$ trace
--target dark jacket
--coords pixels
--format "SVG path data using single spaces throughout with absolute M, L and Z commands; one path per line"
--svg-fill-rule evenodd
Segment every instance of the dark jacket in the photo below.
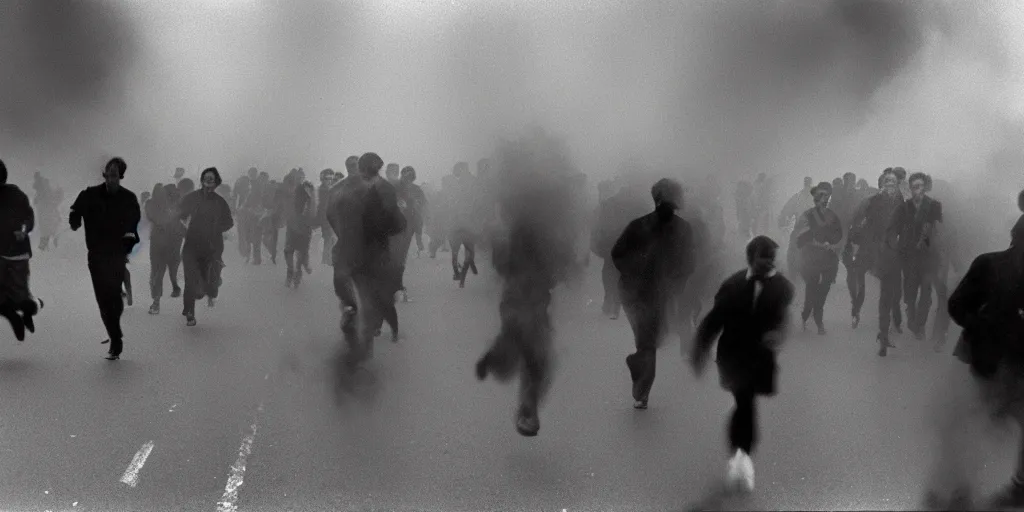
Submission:
M 178 215 L 181 220 L 189 219 L 183 250 L 194 251 L 201 254 L 218 256 L 222 254 L 224 246 L 223 233 L 233 228 L 233 220 L 230 208 L 226 200 L 218 194 L 199 189 L 186 195 L 180 202 Z
M 975 259 L 948 301 L 948 311 L 952 320 L 965 329 L 956 352 L 961 359 L 969 363 L 976 374 L 983 377 L 990 377 L 995 373 L 1000 363 L 1009 362 L 1017 366 L 1024 364 L 1024 282 L 1024 247 L 1012 247 L 1004 251 L 982 254 Z
M 603 259 L 610 259 L 613 246 L 630 222 L 648 211 L 649 205 L 649 198 L 643 197 L 629 189 L 623 189 L 600 204 L 594 214 L 594 221 L 591 231 L 591 251 L 597 256 Z
M 0 256 L 10 256 L 31 255 L 31 242 L 28 236 L 19 241 L 14 236 L 15 231 L 21 231 L 24 225 L 26 233 L 33 231 L 35 221 L 34 212 L 28 196 L 15 185 L 11 184 L 0 184 Z
M 329 234 L 331 229 L 327 217 L 327 209 L 329 201 L 331 187 L 323 184 L 320 184 L 317 190 L 317 227 L 319 227 L 324 235 Z
M 378 176 L 368 179 L 358 175 L 350 175 L 332 187 L 327 212 L 328 220 L 337 237 L 337 242 L 334 247 L 333 260 L 335 271 L 344 274 L 388 272 L 390 263 L 389 248 L 389 237 L 405 231 L 406 221 L 398 209 L 395 187 L 386 180 Z
M 794 286 L 781 274 L 776 273 L 763 281 L 763 288 L 754 303 L 754 284 L 748 277 L 748 270 L 743 270 L 732 275 L 724 281 L 715 297 L 713 307 L 700 324 L 693 349 L 695 358 L 702 358 L 718 339 L 717 360 L 723 386 L 732 391 L 751 391 L 761 394 L 775 394 L 776 361 L 775 348 L 765 342 L 765 334 L 775 331 L 781 333 L 787 322 L 788 309 L 794 297 Z
M 141 210 L 135 193 L 123 187 L 112 193 L 108 191 L 105 183 L 87 188 L 79 194 L 71 207 L 70 218 L 70 226 L 75 231 L 84 223 L 86 244 L 90 258 L 120 258 L 130 253 L 132 249 L 138 241 L 138 227 L 141 217 Z M 134 240 L 124 237 L 128 232 L 135 236 Z
M 892 219 L 897 209 L 902 206 L 904 201 L 900 193 L 890 197 L 883 191 L 864 200 L 855 212 L 850 228 L 853 232 L 850 238 L 850 242 L 861 246 L 858 258 L 864 266 L 872 271 L 876 276 L 880 277 L 891 274 L 900 268 L 898 253 L 886 243 L 886 236 Z
M 888 229 L 887 238 L 890 247 L 895 248 L 903 258 L 909 258 L 915 260 L 928 259 L 937 256 L 937 252 L 931 242 L 936 233 L 936 224 L 942 222 L 942 204 L 929 197 L 924 197 L 919 208 L 911 201 L 906 201 L 895 210 Z
M 663 218 L 659 212 L 655 211 L 629 223 L 612 248 L 611 255 L 614 265 L 620 273 L 620 285 L 624 300 L 645 300 L 668 290 L 680 290 L 694 269 L 694 245 L 692 228 L 688 222 L 673 214 Z
M 827 243 L 837 245 L 843 240 L 843 230 L 839 216 L 830 209 L 825 209 L 823 214 L 815 208 L 811 208 L 802 214 L 804 222 L 799 225 L 807 226 L 796 233 L 796 245 L 801 251 L 800 255 L 802 268 L 806 270 L 819 270 L 825 268 L 829 269 L 838 265 L 838 256 L 836 251 L 812 245 L 812 242 Z

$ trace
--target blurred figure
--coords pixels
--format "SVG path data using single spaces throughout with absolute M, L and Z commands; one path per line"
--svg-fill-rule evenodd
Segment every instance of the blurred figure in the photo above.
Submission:
M 390 241 L 391 256 L 396 276 L 396 291 L 401 293 L 403 303 L 408 301 L 408 295 L 404 282 L 404 274 L 410 246 L 415 233 L 422 229 L 424 213 L 427 207 L 425 195 L 420 187 L 415 184 L 416 172 L 413 167 L 407 166 L 401 170 L 400 179 L 396 188 L 399 209 L 406 220 L 406 228 Z
M 1024 347 L 1019 343 L 1024 336 L 1024 293 L 1021 288 L 1024 278 L 1024 215 L 1012 229 L 1010 247 L 1003 251 L 984 254 L 977 257 L 949 299 L 949 313 L 953 320 L 964 329 L 956 351 L 957 358 L 969 365 L 971 376 L 966 383 L 963 378 L 956 378 L 957 389 L 946 390 L 940 398 L 944 416 L 938 423 L 940 439 L 937 464 L 928 484 L 925 504 L 936 509 L 962 510 L 979 504 L 971 503 L 978 488 L 977 467 L 970 467 L 971 462 L 981 465 L 974 453 L 979 440 L 976 432 L 970 431 L 968 422 L 979 418 L 987 424 L 1024 426 Z M 1024 507 L 1024 444 L 1019 441 L 1017 470 L 1008 487 L 982 505 L 983 509 L 1007 509 Z M 911 177 L 911 190 L 917 180 Z M 1024 203 L 1024 191 L 1020 197 Z M 951 403 L 950 397 L 958 399 Z
M 940 257 L 936 246 L 931 245 L 937 231 L 936 224 L 943 222 L 942 204 L 926 195 L 931 188 L 931 177 L 925 174 L 918 172 L 911 175 L 909 181 L 912 197 L 897 208 L 889 225 L 889 239 L 894 249 L 898 250 L 903 270 L 903 299 L 907 309 L 907 326 L 917 339 L 924 339 L 926 323 L 932 301 L 932 290 L 938 269 Z
M 55 186 L 47 179 L 37 172 L 35 176 L 34 187 L 36 193 L 35 200 L 35 210 L 38 215 L 40 237 L 39 246 L 40 251 L 48 251 L 51 240 L 55 248 L 58 243 L 57 237 L 59 222 L 59 208 L 64 199 L 63 190 L 59 187 Z
M 175 214 L 177 208 L 173 203 L 168 189 L 174 187 L 157 184 L 154 188 L 151 198 L 144 207 L 145 215 L 151 224 L 150 253 L 150 284 L 152 303 L 149 314 L 159 314 L 163 288 L 164 275 L 169 274 L 172 286 L 172 297 L 179 297 L 181 292 L 176 279 L 177 263 L 180 259 L 180 242 L 185 228 Z
M 317 190 L 317 221 L 316 225 L 320 228 L 323 245 L 321 263 L 325 265 L 331 265 L 331 255 L 335 241 L 334 234 L 327 220 L 327 207 L 330 190 L 335 181 L 335 174 L 333 169 L 324 169 L 320 174 L 320 184 Z
M 619 285 L 620 274 L 612 259 L 612 250 L 617 240 L 632 220 L 644 214 L 648 207 L 646 191 L 637 186 L 622 186 L 616 191 L 611 193 L 610 197 L 600 204 L 595 215 L 595 224 L 592 229 L 591 246 L 593 253 L 603 260 L 601 276 L 604 293 L 602 305 L 602 313 L 612 319 L 617 319 L 621 308 Z
M 7 183 L 8 171 L 4 162 L 0 159 L 0 314 L 10 322 L 17 341 L 25 340 L 25 331 L 34 332 L 35 328 L 33 317 L 38 311 L 38 305 L 31 293 L 29 285 L 30 269 L 29 262 L 32 255 L 29 233 L 34 229 L 35 215 L 27 195 L 15 185 Z
M 269 186 L 269 175 L 264 172 L 257 174 L 256 179 L 251 182 L 251 189 L 248 195 L 244 200 L 241 216 L 242 220 L 240 227 L 245 233 L 246 242 L 249 248 L 245 251 L 248 255 L 247 262 L 256 265 L 262 265 L 263 238 L 264 197 Z
M 428 247 L 430 258 L 436 258 L 437 251 L 446 252 L 446 246 L 451 228 L 451 201 L 453 196 L 454 178 L 450 175 L 442 177 L 441 186 L 437 196 L 429 200 L 433 206 L 430 213 L 430 219 L 428 233 L 430 240 Z
M 878 225 L 868 223 L 868 215 L 877 216 L 870 209 L 874 200 L 869 197 L 861 200 L 852 214 L 849 225 L 846 242 L 843 248 L 842 261 L 847 270 L 847 285 L 851 300 L 851 308 L 852 328 L 856 329 L 860 322 L 860 315 L 865 298 L 866 288 L 866 273 L 872 270 L 876 259 L 880 241 L 877 237 Z M 880 190 L 885 177 L 883 173 L 878 180 Z M 877 223 L 879 219 L 875 218 L 871 221 Z
M 286 286 L 297 288 L 301 284 L 303 268 L 309 275 L 312 271 L 309 260 L 309 254 L 313 229 L 317 219 L 317 201 L 316 192 L 313 185 L 307 181 L 302 181 L 294 193 L 294 203 L 293 210 L 287 218 L 284 253 L 287 270 Z M 294 259 L 298 252 L 298 260 Z
M 113 158 L 106 165 L 103 172 L 104 184 L 87 188 L 78 195 L 71 208 L 69 222 L 72 230 L 77 231 L 84 223 L 89 269 L 101 317 L 109 337 L 104 343 L 110 343 L 107 360 L 118 360 L 123 348 L 123 333 L 120 322 L 124 307 L 121 291 L 126 271 L 126 257 L 139 240 L 137 229 L 142 214 L 136 195 L 120 185 L 126 171 L 126 164 L 122 158 Z
M 785 337 L 788 312 L 794 293 L 793 285 L 783 276 L 775 272 L 775 258 L 778 245 L 768 237 L 758 236 L 747 245 L 746 252 L 748 268 L 735 273 L 722 284 L 715 297 L 714 305 L 699 327 L 691 359 L 695 373 L 699 376 L 703 374 L 713 344 L 718 340 L 717 363 L 722 387 L 733 394 L 736 404 L 729 423 L 728 433 L 731 458 L 727 466 L 727 484 L 751 491 L 754 487 L 754 469 L 751 457 L 758 440 L 755 396 L 773 396 L 776 392 L 777 370 L 776 353 Z
M 950 184 L 942 180 L 934 180 L 932 196 L 941 198 L 944 212 L 941 232 L 931 240 L 937 257 L 937 264 L 933 284 L 936 308 L 931 338 L 936 353 L 942 351 L 946 344 L 950 322 L 947 305 L 949 294 L 949 283 L 951 271 L 962 276 L 966 266 L 961 256 L 963 252 L 959 235 L 969 228 L 963 221 L 965 216 Z M 953 209 L 952 215 L 948 215 L 951 205 Z
M 390 265 L 389 238 L 405 229 L 406 222 L 400 212 L 394 187 L 379 175 L 384 162 L 376 153 L 366 153 L 358 160 L 358 172 L 348 176 L 332 187 L 327 216 L 338 240 L 334 247 L 333 262 L 335 292 L 341 303 L 342 315 L 341 328 L 348 351 L 346 355 L 347 370 L 351 372 L 361 363 L 372 356 L 373 334 L 393 297 L 388 294 Z
M 749 239 L 752 235 L 754 221 L 753 200 L 754 188 L 749 182 L 742 180 L 737 183 L 735 191 L 735 199 L 736 213 L 738 225 L 738 234 L 741 239 Z
M 879 356 L 886 357 L 888 348 L 894 347 L 889 338 L 890 325 L 897 332 L 901 332 L 900 326 L 902 317 L 899 302 L 902 274 L 901 261 L 897 252 L 889 240 L 889 226 L 894 214 L 903 204 L 903 198 L 898 189 L 898 176 L 893 168 L 886 168 L 880 178 L 881 191 L 864 202 L 852 222 L 861 232 L 861 240 L 862 246 L 859 251 L 860 257 L 867 258 L 863 263 L 871 268 L 873 274 L 880 280 L 879 310 L 879 331 L 877 337 L 879 345 Z
M 814 206 L 812 192 L 813 181 L 811 177 L 805 177 L 803 181 L 803 189 L 792 196 L 785 204 L 778 219 L 778 226 L 781 232 L 791 228 L 786 254 L 786 273 L 795 279 L 801 276 L 800 252 L 796 245 L 796 234 L 807 227 L 799 224 L 805 219 L 801 214 Z
M 623 306 L 634 334 L 636 351 L 625 359 L 632 381 L 632 391 L 635 409 L 646 409 L 655 376 L 656 352 L 663 340 L 664 333 L 670 322 L 679 318 L 679 306 L 686 283 L 694 267 L 693 231 L 689 223 L 675 214 L 683 205 L 683 189 L 675 180 L 661 179 L 652 187 L 651 192 L 655 207 L 654 212 L 634 220 L 627 226 L 612 248 L 611 257 L 620 275 L 619 283 Z
M 250 238 L 252 230 L 250 226 L 251 216 L 247 210 L 246 203 L 255 186 L 255 182 L 258 178 L 258 170 L 254 166 L 237 179 L 233 188 L 233 194 L 231 205 L 236 220 L 238 237 L 238 250 L 243 259 L 248 263 L 251 257 L 252 242 Z
M 182 198 L 178 218 L 189 221 L 182 253 L 182 259 L 185 277 L 185 284 L 183 302 L 183 314 L 186 318 L 186 324 L 191 327 L 196 325 L 195 310 L 195 301 L 208 296 L 208 307 L 214 307 L 221 282 L 221 272 L 224 266 L 222 258 L 224 246 L 223 233 L 227 232 L 234 224 L 227 201 L 214 191 L 222 182 L 219 172 L 214 166 L 204 170 L 200 176 L 202 188 Z
M 476 193 L 474 178 L 470 173 L 467 162 L 459 162 L 454 166 L 451 183 L 452 187 L 451 208 L 451 231 L 448 238 L 451 246 L 453 276 L 453 280 L 458 281 L 460 288 L 465 288 L 465 281 L 469 271 L 477 276 L 478 272 L 475 262 L 476 246 L 481 225 L 475 215 Z M 461 265 L 459 261 L 460 249 L 465 247 L 465 255 Z
M 400 178 L 400 168 L 399 164 L 395 163 L 389 163 L 386 168 L 385 175 L 386 179 L 393 185 L 397 186 Z
M 843 237 L 843 229 L 838 216 L 828 207 L 833 188 L 828 182 L 821 182 L 810 191 L 814 199 L 815 207 L 806 211 L 803 215 L 802 229 L 796 234 L 796 245 L 800 252 L 802 276 L 805 282 L 805 301 L 801 317 L 804 329 L 809 318 L 813 315 L 819 335 L 825 335 L 826 331 L 823 324 L 823 310 L 831 286 L 834 282 L 838 271 L 838 250 Z
M 770 209 L 773 199 L 772 181 L 767 177 L 766 173 L 759 173 L 755 179 L 753 196 L 752 197 L 752 232 L 755 234 L 762 234 L 767 232 L 771 215 Z
M 536 436 L 540 428 L 538 410 L 551 385 L 551 347 L 553 330 L 550 313 L 552 291 L 560 281 L 564 281 L 575 262 L 573 233 L 580 228 L 571 212 L 574 192 L 571 185 L 577 172 L 568 158 L 568 151 L 560 141 L 538 129 L 516 141 L 503 144 L 498 151 L 497 198 L 502 234 L 494 239 L 493 259 L 496 270 L 502 281 L 502 294 L 499 309 L 501 324 L 499 332 L 489 348 L 476 364 L 476 375 L 481 381 L 491 374 L 500 381 L 507 381 L 518 373 L 520 386 L 514 427 L 521 436 Z

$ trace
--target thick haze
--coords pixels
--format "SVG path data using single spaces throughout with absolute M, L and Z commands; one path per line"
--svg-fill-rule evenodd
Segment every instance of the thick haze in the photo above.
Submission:
M 98 173 L 98 163 L 113 152 L 127 157 L 130 187 L 168 178 L 176 165 L 195 171 L 210 164 L 220 167 L 229 179 L 253 164 L 278 176 L 293 166 L 342 168 L 344 156 L 373 150 L 386 160 L 417 167 L 422 180 L 436 182 L 458 159 L 474 161 L 492 151 L 495 139 L 534 122 L 566 136 L 578 164 L 595 179 L 613 174 L 625 160 L 641 158 L 656 167 L 747 176 L 760 171 L 786 174 L 785 186 L 795 186 L 804 173 L 823 180 L 850 170 L 873 179 L 884 166 L 899 165 L 959 181 L 962 174 L 999 176 L 1001 184 L 1020 188 L 1021 82 L 1024 11 L 1017 3 L 800 1 L 783 2 L 569 1 L 387 2 L 189 2 L 72 2 L 29 0 L 6 3 L 0 22 L 0 58 L 8 71 L 0 80 L 0 153 L 19 180 L 38 170 L 71 174 L 76 185 Z

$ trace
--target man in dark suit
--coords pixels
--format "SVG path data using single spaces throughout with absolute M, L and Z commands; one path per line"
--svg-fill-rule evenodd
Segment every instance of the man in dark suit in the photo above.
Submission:
M 699 377 L 704 371 L 712 345 L 718 339 L 717 361 L 722 387 L 734 394 L 736 405 L 729 426 L 729 437 L 732 456 L 728 464 L 727 483 L 751 491 L 754 486 L 754 470 L 750 455 L 757 441 L 755 395 L 773 396 L 776 392 L 776 352 L 784 337 L 789 308 L 794 296 L 794 286 L 783 276 L 775 271 L 775 261 L 778 245 L 768 237 L 758 235 L 746 247 L 748 269 L 735 273 L 722 284 L 715 297 L 714 306 L 700 324 L 694 345 L 692 359 L 695 372 Z
M 655 211 L 631 221 L 611 248 L 611 258 L 620 275 L 619 287 L 622 304 L 634 334 L 636 351 L 625 359 L 632 379 L 632 391 L 635 409 L 646 409 L 649 395 L 655 378 L 656 352 L 663 339 L 666 327 L 679 319 L 679 306 L 686 283 L 694 267 L 694 254 L 693 231 L 690 224 L 675 214 L 683 205 L 683 191 L 679 183 L 670 179 L 661 179 L 652 187 L 651 192 L 655 205 Z
M 980 255 L 975 259 L 948 301 L 949 316 L 964 329 L 954 355 L 971 367 L 972 400 L 980 400 L 988 419 L 1001 423 L 1013 422 L 1024 427 L 1024 349 L 1019 342 L 1024 336 L 1024 215 L 1011 230 L 1011 245 L 1007 250 Z M 926 500 L 928 506 L 940 509 L 969 509 L 972 491 L 971 472 L 966 468 L 970 453 L 977 450 L 976 438 L 958 438 L 965 420 L 965 414 L 958 414 L 940 427 L 940 451 L 937 455 L 941 462 L 932 478 Z M 984 509 L 1004 509 L 1024 507 L 1024 448 L 1019 448 L 1017 468 L 1010 485 L 987 504 Z M 1024 213 L 1024 191 L 1019 198 Z M 947 399 L 943 406 L 952 406 Z

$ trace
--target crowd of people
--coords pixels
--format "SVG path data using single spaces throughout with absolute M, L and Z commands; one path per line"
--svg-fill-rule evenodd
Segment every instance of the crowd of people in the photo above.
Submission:
M 634 352 L 625 357 L 634 408 L 646 410 L 655 378 L 657 352 L 670 337 L 678 337 L 698 376 L 703 373 L 715 343 L 721 385 L 733 395 L 736 403 L 729 425 L 728 482 L 747 490 L 754 488 L 753 452 L 757 443 L 756 397 L 776 394 L 777 353 L 786 336 L 798 281 L 803 281 L 802 327 L 813 319 L 819 335 L 826 335 L 823 312 L 842 263 L 850 296 L 852 329 L 859 328 L 869 272 L 879 280 L 877 354 L 884 357 L 895 346 L 890 334 L 902 332 L 904 305 L 907 330 L 923 341 L 935 306 L 931 338 L 937 350 L 944 348 L 951 319 L 965 329 L 955 353 L 970 366 L 996 408 L 1023 425 L 1024 352 L 1018 348 L 1024 329 L 1024 215 L 1013 228 L 1009 250 L 976 257 L 951 296 L 947 286 L 951 270 L 964 270 L 970 244 L 957 243 L 962 221 L 944 217 L 944 204 L 955 203 L 948 184 L 895 166 L 880 172 L 875 189 L 851 173 L 815 185 L 812 177 L 781 207 L 776 226 L 789 237 L 783 266 L 776 261 L 783 249 L 770 235 L 773 180 L 764 174 L 736 185 L 736 221 L 747 265 L 739 272 L 723 263 L 737 243 L 728 237 L 718 180 L 713 175 L 689 188 L 672 178 L 649 173 L 625 173 L 597 184 L 597 205 L 590 209 L 585 175 L 573 167 L 560 144 L 539 133 L 499 146 L 494 158 L 480 159 L 474 176 L 465 162 L 457 162 L 438 188 L 417 185 L 416 169 L 387 164 L 375 152 L 346 158 L 344 173 L 324 168 L 315 186 L 298 167 L 279 181 L 253 167 L 228 186 L 215 166 L 199 172 L 197 186 L 179 167 L 172 183 L 158 184 L 139 198 L 121 185 L 128 167 L 122 158 L 111 159 L 102 171 L 103 183 L 82 190 L 71 205 L 68 220 L 72 231 L 84 227 L 88 267 L 109 345 L 107 359 L 118 360 L 124 347 L 120 318 L 132 295 L 128 261 L 145 234 L 149 242 L 151 314 L 160 314 L 165 274 L 188 326 L 197 325 L 195 303 L 204 298 L 214 308 L 222 281 L 225 241 L 233 228 L 240 256 L 247 264 L 277 263 L 280 229 L 284 229 L 285 286 L 297 287 L 312 270 L 310 254 L 316 230 L 341 308 L 340 327 L 347 351 L 344 366 L 353 372 L 372 355 L 373 342 L 387 322 L 394 342 L 400 339 L 396 301 L 410 299 L 403 278 L 413 240 L 418 254 L 450 251 L 453 280 L 465 288 L 468 273 L 478 274 L 477 251 L 489 251 L 502 285 L 499 334 L 475 365 L 477 377 L 521 380 L 514 427 L 525 437 L 539 434 L 539 406 L 550 385 L 551 295 L 560 283 L 571 287 L 593 255 L 602 259 L 603 315 L 615 320 L 623 311 L 634 335 Z M 35 329 L 34 318 L 43 304 L 29 290 L 30 233 L 39 225 L 41 251 L 57 243 L 57 216 L 63 192 L 35 174 L 35 209 L 21 189 L 7 183 L 7 170 L 0 161 L 0 310 L 20 340 Z M 1000 503 L 1024 504 L 1024 462 Z M 1024 213 L 1024 191 L 1017 200 Z

